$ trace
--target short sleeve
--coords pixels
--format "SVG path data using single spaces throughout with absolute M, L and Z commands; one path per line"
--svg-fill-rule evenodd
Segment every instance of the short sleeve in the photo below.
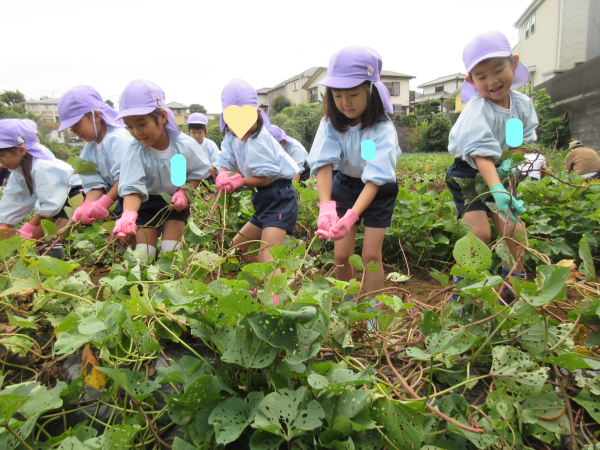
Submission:
M 238 169 L 237 163 L 236 161 L 234 152 L 231 146 L 231 140 L 229 133 L 228 134 L 223 141 L 221 147 L 221 151 L 216 160 L 214 166 L 218 168 L 224 168 L 230 171 L 234 171 Z
M 471 100 L 452 129 L 449 136 L 449 152 L 456 157 L 465 161 L 472 167 L 477 169 L 477 165 L 475 161 L 476 157 L 487 157 L 492 159 L 496 164 L 500 161 L 502 153 L 502 149 L 498 140 L 494 135 L 492 131 L 492 126 L 494 118 L 491 108 L 485 108 L 485 100 L 479 98 Z
M 334 130 L 330 123 L 324 118 L 322 118 L 311 148 L 311 150 L 308 156 L 308 163 L 311 168 L 311 175 L 316 175 L 319 168 L 329 164 L 336 165 L 341 161 L 342 147 L 338 140 L 333 137 L 333 132 Z
M 3 196 L 0 200 L 0 223 L 15 225 L 33 211 L 37 200 L 37 195 L 31 195 L 24 179 L 20 173 L 13 171 L 10 177 L 7 185 L 3 192 Z
M 539 124 L 538 118 L 532 101 L 528 98 L 526 100 L 527 108 L 525 109 L 526 115 L 523 119 L 523 142 L 527 144 L 534 143 L 537 139 L 537 135 L 536 130 Z
M 178 144 L 183 146 L 181 153 L 185 156 L 186 160 L 187 180 L 201 180 L 207 178 L 210 174 L 210 162 L 208 157 L 197 142 L 197 141 L 190 137 L 182 134 L 180 137 Z
M 122 160 L 118 192 L 120 197 L 124 198 L 128 195 L 137 194 L 141 195 L 141 201 L 144 202 L 148 200 L 148 191 L 146 186 L 147 182 L 146 171 L 147 169 L 151 170 L 153 168 L 147 166 L 143 160 L 141 144 L 132 143 L 126 152 Z
M 246 159 L 246 163 L 253 176 L 269 178 L 273 180 L 279 178 L 280 173 L 280 169 L 276 162 L 276 153 L 278 144 L 267 132 L 259 134 L 255 139 L 249 138 L 245 145 L 248 147 Z M 279 150 L 283 153 L 283 149 Z
M 84 190 L 86 194 L 91 190 L 96 189 L 108 189 L 109 187 L 107 182 L 102 177 L 99 172 L 92 174 L 79 174 L 83 184 Z M 92 143 L 87 143 L 81 153 L 81 158 L 89 162 L 99 165 L 97 155 L 95 154 L 96 146 Z
M 35 212 L 43 217 L 52 217 L 60 212 L 64 206 L 68 198 L 67 187 L 67 181 L 73 170 L 67 171 L 61 167 L 53 164 L 49 164 L 46 160 L 40 161 L 33 166 L 32 175 L 35 186 L 35 191 L 38 197 L 35 206 Z
M 375 158 L 366 162 L 361 178 L 364 183 L 371 181 L 379 186 L 387 183 L 396 181 L 396 167 L 397 151 L 398 147 L 396 131 L 391 122 L 386 121 L 375 125 L 376 129 L 376 133 L 374 137 L 376 151 Z

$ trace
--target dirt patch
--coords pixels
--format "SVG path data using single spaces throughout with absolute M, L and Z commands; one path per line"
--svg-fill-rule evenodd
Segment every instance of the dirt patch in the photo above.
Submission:
M 427 185 L 427 189 L 430 190 L 432 190 L 439 194 L 443 192 L 443 191 L 447 189 L 447 187 L 446 183 L 431 183 Z

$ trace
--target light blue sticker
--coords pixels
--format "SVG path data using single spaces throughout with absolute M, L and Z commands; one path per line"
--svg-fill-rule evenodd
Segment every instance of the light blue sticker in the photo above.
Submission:
M 361 142 L 361 156 L 364 160 L 369 161 L 374 159 L 376 155 L 376 145 L 374 141 L 372 140 L 365 140 Z
M 506 126 L 506 143 L 511 147 L 520 147 L 523 142 L 523 123 L 520 119 L 516 118 L 512 118 L 507 121 Z
M 179 187 L 185 184 L 187 171 L 186 164 L 186 160 L 184 156 L 180 154 L 175 154 L 171 159 L 171 180 L 172 184 Z

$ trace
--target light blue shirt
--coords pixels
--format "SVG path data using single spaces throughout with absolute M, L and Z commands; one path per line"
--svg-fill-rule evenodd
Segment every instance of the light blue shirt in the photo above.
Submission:
M 172 195 L 181 188 L 171 183 L 171 158 L 178 153 L 186 158 L 186 181 L 206 179 L 210 174 L 209 170 L 210 166 L 208 159 L 195 139 L 183 133 L 176 135 L 169 133 L 170 143 L 168 150 L 160 151 L 145 147 L 137 141 L 131 143 L 122 160 L 119 187 L 118 191 L 121 198 L 131 194 L 141 194 L 141 202 L 146 202 L 150 195 L 158 195 L 162 192 Z
M 202 144 L 200 146 L 206 156 L 210 160 L 210 164 L 214 166 L 217 159 L 221 152 L 215 142 L 205 137 Z
M 298 173 L 302 173 L 304 170 L 304 164 L 307 160 L 308 156 L 308 153 L 301 143 L 295 139 L 287 136 L 285 146 L 282 146 L 288 155 L 290 155 L 295 162 L 298 166 Z
M 107 193 L 119 179 L 121 168 L 121 160 L 127 149 L 132 142 L 131 134 L 123 128 L 115 127 L 108 125 L 106 134 L 100 145 L 93 141 L 87 143 L 81 153 L 81 158 L 90 162 L 97 164 L 98 172 L 95 174 L 81 174 L 80 176 L 86 193 L 93 189 L 104 189 Z
M 0 223 L 16 225 L 34 210 L 36 214 L 46 218 L 54 216 L 60 212 L 67 201 L 69 189 L 80 184 L 80 178 L 76 175 L 72 176 L 73 168 L 65 162 L 58 159 L 47 160 L 34 158 L 32 166 L 33 195 L 30 194 L 20 168 L 12 172 L 7 186 L 0 201 Z
M 501 159 L 502 152 L 510 149 L 506 141 L 506 122 L 512 118 L 519 118 L 523 123 L 523 143 L 532 143 L 537 139 L 536 130 L 539 122 L 531 98 L 517 91 L 510 90 L 510 109 L 505 109 L 494 103 L 483 98 L 480 93 L 476 93 L 469 101 L 455 124 L 450 131 L 448 150 L 452 155 L 465 161 L 476 170 L 475 157 L 490 157 L 496 165 Z
M 391 182 L 396 182 L 396 160 L 401 153 L 395 128 L 391 121 L 387 120 L 377 123 L 372 127 L 362 130 L 359 125 L 350 128 L 346 131 L 341 133 L 335 130 L 329 121 L 323 118 L 320 123 L 308 159 L 308 163 L 311 168 L 311 175 L 316 175 L 320 167 L 331 164 L 344 174 L 354 178 L 360 178 L 364 183 L 371 181 L 379 186 Z M 376 150 L 374 159 L 368 161 L 363 159 L 361 153 L 361 143 L 365 140 L 371 140 L 375 142 Z
M 239 169 L 243 177 L 267 177 L 273 181 L 279 179 L 291 179 L 298 174 L 298 167 L 292 158 L 286 153 L 278 142 L 267 131 L 264 126 L 256 138 L 250 137 L 245 143 L 230 132 L 226 134 L 221 146 L 221 153 L 217 159 L 215 167 L 222 167 L 232 171 Z

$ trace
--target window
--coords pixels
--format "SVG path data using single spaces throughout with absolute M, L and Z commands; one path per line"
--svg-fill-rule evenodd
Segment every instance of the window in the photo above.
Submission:
M 177 108 L 176 108 L 172 110 L 174 114 L 181 114 L 181 109 Z
M 404 106 L 400 105 L 394 105 L 393 104 L 394 114 L 406 114 L 406 111 Z
M 318 88 L 313 88 L 315 89 L 310 90 L 308 94 L 309 94 L 308 102 L 310 103 L 314 103 L 318 102 Z
M 530 35 L 530 21 L 527 21 L 525 28 L 525 38 L 528 39 Z
M 435 87 L 435 91 L 436 93 L 440 92 L 443 92 L 444 90 L 444 86 L 442 85 L 438 86 Z
M 400 83 L 398 82 L 384 82 L 384 84 L 388 90 L 390 94 L 390 96 L 399 96 L 400 94 Z
M 298 84 L 299 84 L 298 82 L 294 82 L 292 85 L 292 89 L 293 91 L 297 91 L 298 89 Z
M 536 32 L 535 31 L 536 15 L 534 14 L 531 19 L 530 35 L 532 35 Z

